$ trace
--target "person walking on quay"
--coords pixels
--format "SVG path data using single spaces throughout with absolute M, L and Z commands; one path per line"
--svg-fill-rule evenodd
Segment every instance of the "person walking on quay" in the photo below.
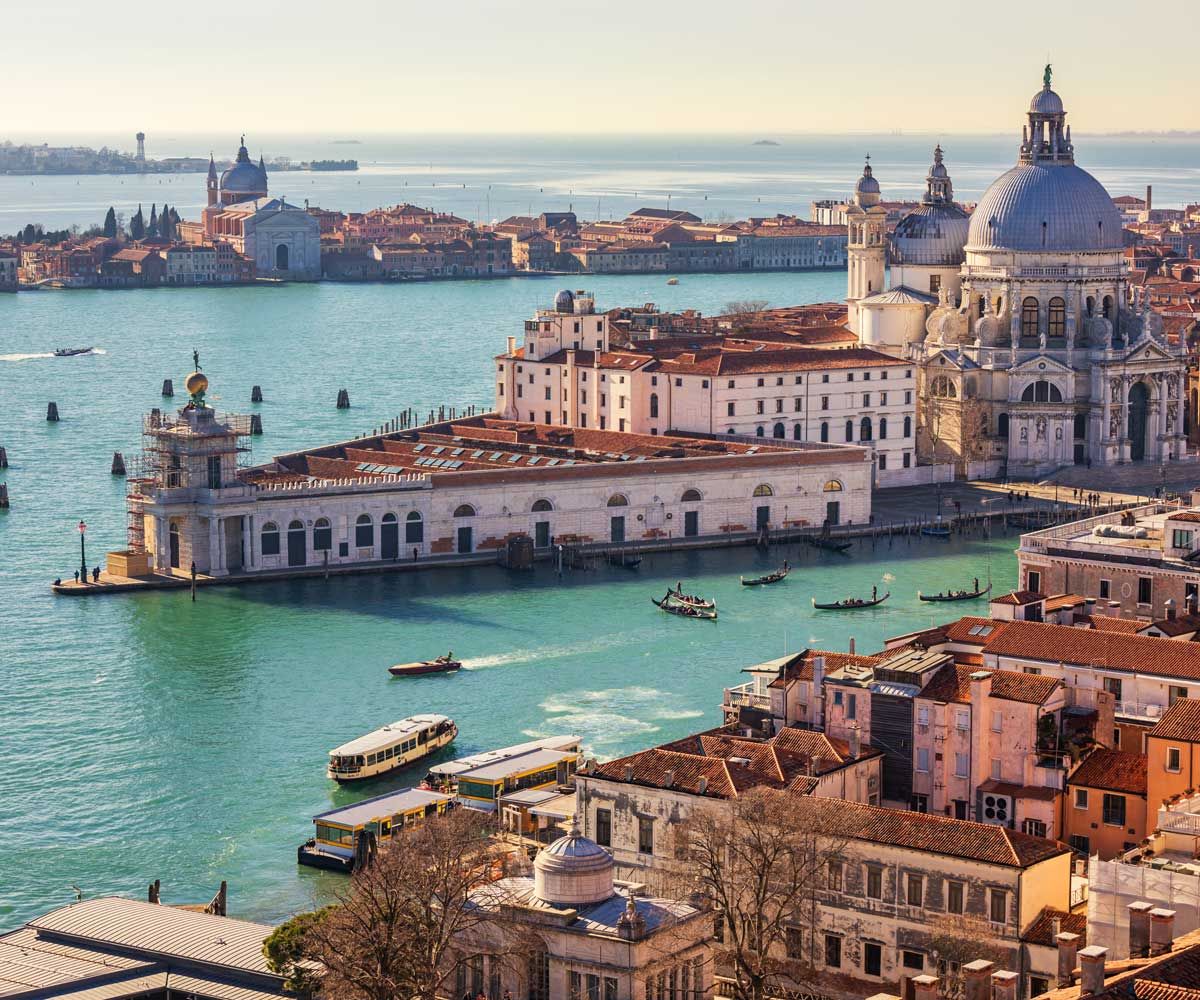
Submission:
M 75 570 L 74 573 L 74 579 L 76 584 L 80 583 L 79 582 L 79 570 Z

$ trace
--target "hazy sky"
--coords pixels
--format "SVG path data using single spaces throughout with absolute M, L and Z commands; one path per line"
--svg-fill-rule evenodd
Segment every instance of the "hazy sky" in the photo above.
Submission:
M 1048 56 L 1075 131 L 1200 128 L 1189 78 L 1194 60 L 1170 57 L 1172 37 L 1195 37 L 1200 17 L 1197 0 L 1159 0 L 1148 22 L 1145 10 L 1117 0 L 1008 0 L 1004 2 L 833 0 L 524 0 L 487 3 L 474 0 L 9 0 L 0 46 L 7 84 L 0 133 L 171 131 L 319 132 L 347 136 L 369 132 L 822 132 L 916 130 L 943 133 L 1018 129 Z

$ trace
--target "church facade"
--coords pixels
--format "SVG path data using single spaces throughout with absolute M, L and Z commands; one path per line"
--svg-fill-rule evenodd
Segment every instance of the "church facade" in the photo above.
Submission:
M 256 165 L 251 161 L 243 139 L 235 163 L 218 177 L 215 163 L 211 158 L 207 179 L 207 205 L 202 213 L 202 237 L 205 242 L 222 241 L 230 243 L 236 251 L 252 259 L 258 276 L 290 280 L 315 280 L 321 276 L 319 221 L 304 209 L 287 203 L 283 198 L 269 198 L 267 172 L 262 157 Z
M 879 184 L 869 163 L 858 181 L 849 214 L 848 319 L 863 345 L 914 361 L 919 370 L 918 449 L 923 462 L 953 462 L 962 473 L 1035 477 L 1069 464 L 1111 465 L 1185 458 L 1184 405 L 1186 366 L 1183 347 L 1167 344 L 1160 317 L 1129 295 L 1120 214 L 1102 185 L 1078 165 L 1062 100 L 1051 88 L 1048 66 L 1043 87 L 1032 98 L 1016 165 L 991 184 L 969 217 L 954 201 L 951 180 L 938 146 L 921 204 L 887 236 Z

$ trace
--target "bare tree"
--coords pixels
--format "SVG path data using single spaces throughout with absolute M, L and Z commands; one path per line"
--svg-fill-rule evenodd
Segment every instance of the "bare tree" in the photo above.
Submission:
M 932 923 L 928 943 L 929 950 L 938 963 L 940 982 L 940 995 L 948 1000 L 959 1000 L 963 996 L 962 965 L 981 959 L 992 962 L 998 967 L 1003 967 L 1008 956 L 1006 950 L 999 946 L 994 933 L 986 922 L 978 918 L 965 915 L 945 916 Z
M 768 300 L 736 300 L 726 303 L 722 310 L 725 316 L 744 317 L 760 313 L 768 308 L 769 304 Z
M 684 826 L 687 855 L 695 869 L 699 891 L 710 899 L 722 920 L 722 932 L 718 939 L 716 961 L 731 976 L 736 1000 L 763 1000 L 777 990 L 803 991 L 805 981 L 813 979 L 813 969 L 798 946 L 800 927 L 812 928 L 817 889 L 822 888 L 829 862 L 838 857 L 844 842 L 826 823 L 827 812 L 815 810 L 809 797 L 766 789 L 754 789 L 731 803 L 728 809 L 699 810 Z
M 489 842 L 489 817 L 471 810 L 460 809 L 405 830 L 383 846 L 374 861 L 354 874 L 348 891 L 304 932 L 303 957 L 323 966 L 318 993 L 326 1000 L 431 1000 L 448 994 L 459 966 L 478 954 L 480 940 L 498 941 L 497 929 L 504 917 L 498 908 L 480 905 L 480 897 L 506 870 L 506 861 Z

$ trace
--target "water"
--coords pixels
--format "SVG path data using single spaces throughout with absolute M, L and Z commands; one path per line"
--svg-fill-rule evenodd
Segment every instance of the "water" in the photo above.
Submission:
M 460 723 L 459 754 L 511 743 L 542 733 L 577 732 L 593 754 L 610 757 L 718 723 L 722 687 L 739 682 L 740 667 L 810 644 L 843 650 L 851 634 L 866 651 L 885 636 L 928 624 L 942 613 L 916 602 L 915 592 L 965 584 L 990 569 L 999 586 L 1014 579 L 1013 537 L 975 544 L 915 540 L 858 549 L 850 560 L 808 550 L 761 557 L 747 549 L 654 556 L 636 573 L 612 568 L 557 580 L 547 568 L 519 577 L 491 568 L 204 589 L 194 604 L 181 592 L 75 600 L 51 597 L 48 583 L 79 564 L 77 521 L 86 520 L 89 564 L 124 542 L 123 482 L 108 474 L 113 450 L 136 453 L 141 414 L 158 405 L 162 378 L 181 380 L 198 348 L 218 407 L 262 413 L 266 434 L 254 442 L 258 457 L 334 440 L 376 425 L 408 407 L 489 402 L 491 358 L 557 288 L 552 279 L 437 284 L 27 293 L 0 297 L 0 442 L 9 450 L 11 507 L 0 519 L 0 928 L 71 900 L 75 883 L 87 893 L 139 893 L 157 877 L 170 901 L 206 899 L 227 878 L 236 915 L 274 920 L 322 898 L 337 877 L 296 867 L 294 849 L 310 832 L 313 813 L 404 783 L 393 779 L 340 791 L 322 775 L 326 751 L 345 739 L 418 711 L 444 711 Z M 687 276 L 675 287 L 656 277 L 587 278 L 601 306 L 648 302 L 712 312 L 731 299 L 757 298 L 781 305 L 842 296 L 845 273 Z M 714 624 L 665 617 L 647 599 L 679 580 L 718 599 L 722 619 Z M 867 591 L 876 583 L 897 595 L 881 609 L 843 615 L 813 612 L 809 597 Z M 390 680 L 386 666 L 451 648 L 467 662 L 458 675 Z M 744 591 L 736 577 L 759 573 L 786 557 L 798 568 L 782 586 Z M 56 347 L 91 344 L 104 352 L 62 360 L 45 356 Z M 349 388 L 353 409 L 335 409 L 337 388 Z M 62 422 L 44 421 L 47 401 L 57 401 Z M 266 402 L 248 404 L 252 384 L 262 384 Z
M 254 155 L 359 159 L 360 170 L 353 173 L 275 172 L 270 177 L 271 192 L 292 200 L 350 212 L 406 201 L 484 221 L 571 207 L 584 218 L 619 217 L 642 205 L 687 209 L 711 221 L 782 212 L 807 215 L 810 200 L 846 197 L 860 172 L 867 151 L 887 199 L 916 198 L 922 193 L 934 143 L 941 140 L 959 199 L 975 201 L 992 180 L 1015 163 L 1021 117 L 1015 113 L 1011 135 L 945 135 L 771 136 L 782 144 L 771 148 L 751 144 L 760 136 L 568 137 L 363 136 L 359 145 L 335 145 L 327 137 L 273 135 L 248 137 Z M 197 218 L 206 198 L 203 175 L 0 177 L 0 234 L 13 232 L 32 220 L 53 228 L 99 224 L 109 204 L 129 218 L 138 206 L 168 202 L 187 218 Z M 1077 157 L 1114 194 L 1141 194 L 1152 183 L 1156 206 L 1177 206 L 1200 199 L 1200 137 L 1077 136 Z M 236 136 L 162 135 L 149 138 L 148 156 L 207 156 L 211 149 L 227 159 L 236 151 Z M 128 136 L 71 136 L 72 143 L 125 147 Z

